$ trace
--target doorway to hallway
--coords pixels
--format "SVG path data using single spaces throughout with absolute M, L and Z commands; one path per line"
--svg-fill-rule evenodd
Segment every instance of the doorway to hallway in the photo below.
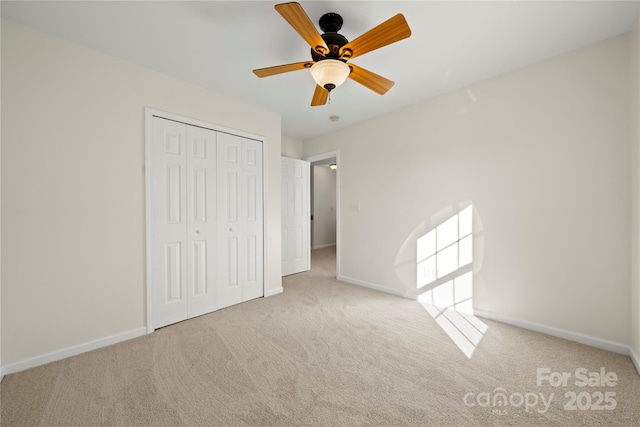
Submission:
M 310 179 L 311 183 L 310 187 L 311 227 L 311 262 L 313 267 L 314 258 L 325 252 L 320 249 L 329 248 L 335 255 L 330 258 L 335 259 L 335 277 L 340 277 L 340 175 L 341 171 L 339 150 L 308 157 L 304 159 L 311 163 Z M 325 266 L 327 260 L 323 260 Z

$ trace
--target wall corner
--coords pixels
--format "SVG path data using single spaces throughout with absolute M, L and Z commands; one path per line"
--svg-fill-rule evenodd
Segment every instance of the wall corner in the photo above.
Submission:
M 632 233 L 631 262 L 632 269 L 631 274 L 631 326 L 632 336 L 631 341 L 632 359 L 640 374 L 640 368 L 637 356 L 640 352 L 640 17 L 639 15 L 630 34 L 630 72 L 631 88 L 630 111 L 630 138 L 632 158 L 632 217 L 631 229 Z

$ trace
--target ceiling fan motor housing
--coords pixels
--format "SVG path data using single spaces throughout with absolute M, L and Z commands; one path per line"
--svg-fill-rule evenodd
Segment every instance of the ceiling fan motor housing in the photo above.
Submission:
M 348 43 L 348 40 L 342 35 L 337 32 L 342 28 L 343 20 L 339 14 L 333 13 L 327 13 L 322 16 L 319 21 L 320 28 L 325 33 L 320 35 L 329 49 L 329 52 L 324 55 L 312 49 L 311 50 L 312 59 L 316 62 L 326 59 L 340 59 L 340 48 Z

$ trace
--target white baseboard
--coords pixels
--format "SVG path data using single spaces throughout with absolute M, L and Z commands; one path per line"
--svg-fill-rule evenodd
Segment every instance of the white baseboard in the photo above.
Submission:
M 625 355 L 630 355 L 631 350 L 629 346 L 622 344 L 582 334 L 559 329 L 541 325 L 497 314 L 474 308 L 474 314 L 478 316 L 530 330 L 565 339 L 577 342 L 583 344 Z
M 279 288 L 272 289 L 265 291 L 264 296 L 264 297 L 268 297 L 273 296 L 279 294 L 283 292 L 283 287 L 279 287 Z
M 344 282 L 364 287 L 378 291 L 397 296 L 409 299 L 415 300 L 416 296 L 408 292 L 404 292 L 398 289 L 391 288 L 376 284 L 371 283 L 348 277 L 344 276 L 338 276 L 337 279 Z
M 328 243 L 330 244 L 317 245 L 312 247 L 311 249 L 314 250 L 319 249 L 336 246 L 336 243 Z
M 640 358 L 638 354 L 636 353 L 632 347 L 630 347 L 630 353 L 629 355 L 639 375 L 640 375 Z
M 521 320 L 474 308 L 474 314 L 478 316 L 511 325 L 576 342 L 598 348 L 629 356 L 640 375 L 640 358 L 636 352 L 630 346 L 582 334 L 545 326 Z M 400 290 L 383 286 L 344 276 L 338 276 L 338 280 L 404 298 L 416 300 L 417 296 L 409 292 L 404 292 Z
M 4 375 L 11 374 L 73 356 L 135 338 L 142 336 L 147 334 L 147 327 L 141 327 L 129 331 L 98 339 L 34 357 L 2 366 L 0 369 Z

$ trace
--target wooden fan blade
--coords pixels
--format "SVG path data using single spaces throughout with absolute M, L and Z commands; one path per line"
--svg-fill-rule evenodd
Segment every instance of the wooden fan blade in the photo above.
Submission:
M 279 4 L 274 6 L 276 10 L 303 38 L 310 46 L 313 49 L 323 54 L 327 53 L 328 49 L 322 37 L 300 4 L 296 2 L 291 2 L 289 3 Z
M 379 75 L 350 63 L 348 65 L 353 69 L 349 76 L 353 80 L 381 95 L 385 94 L 394 84 L 394 82 Z
M 312 62 L 307 61 L 301 62 L 283 65 L 253 70 L 254 74 L 255 74 L 259 77 L 266 77 L 278 74 L 310 68 L 313 64 Z
M 318 85 L 317 84 L 312 98 L 311 105 L 312 106 L 318 106 L 325 105 L 327 101 L 329 94 L 327 90 L 322 87 Z
M 340 51 L 340 55 L 345 59 L 351 59 L 387 45 L 391 44 L 411 36 L 411 31 L 403 15 L 398 14 L 393 17 L 365 33 L 359 37 L 343 46 Z

